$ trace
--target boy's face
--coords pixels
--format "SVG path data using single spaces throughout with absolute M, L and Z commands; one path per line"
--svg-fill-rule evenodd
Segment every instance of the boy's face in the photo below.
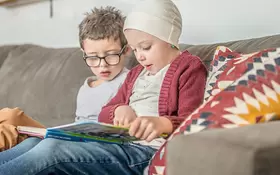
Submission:
M 170 57 L 171 49 L 172 51 L 171 45 L 151 35 L 141 31 L 132 29 L 126 29 L 124 33 L 127 39 L 128 43 L 133 51 L 139 63 L 148 70 L 151 74 L 155 74 L 171 62 Z
M 121 45 L 119 40 L 115 41 L 113 40 L 115 39 L 109 39 L 95 40 L 85 39 L 83 42 L 84 51 L 84 55 L 88 64 L 93 64 L 88 66 L 90 67 L 90 68 L 93 73 L 97 76 L 98 80 L 100 80 L 109 81 L 113 79 L 121 72 L 124 67 L 124 57 L 126 50 L 125 48 L 122 50 Z M 100 60 L 98 57 L 105 58 Z M 121 52 L 123 50 L 122 54 L 120 54 Z M 113 65 L 108 65 L 111 64 Z

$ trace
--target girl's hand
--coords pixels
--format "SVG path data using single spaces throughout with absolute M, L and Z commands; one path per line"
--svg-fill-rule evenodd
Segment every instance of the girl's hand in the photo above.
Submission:
M 158 137 L 162 134 L 165 133 L 167 134 L 172 132 L 172 124 L 170 120 L 164 117 L 137 117 L 131 124 L 129 129 L 129 133 L 130 135 L 140 139 L 145 140 L 149 142 Z
M 129 127 L 130 123 L 137 118 L 137 117 L 134 111 L 131 107 L 127 105 L 122 105 L 124 106 L 120 106 L 115 109 L 114 116 L 115 116 L 113 120 L 113 124 L 117 126 L 128 127 Z

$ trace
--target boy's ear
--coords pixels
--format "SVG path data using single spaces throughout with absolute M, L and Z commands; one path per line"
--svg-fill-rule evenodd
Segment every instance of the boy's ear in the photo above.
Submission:
M 124 53 L 124 54 L 126 57 L 130 55 L 131 55 L 132 49 L 128 46 L 126 46 Z

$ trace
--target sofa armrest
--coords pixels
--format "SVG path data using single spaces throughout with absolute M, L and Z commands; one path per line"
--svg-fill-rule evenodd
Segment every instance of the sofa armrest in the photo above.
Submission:
M 176 137 L 171 140 L 167 147 L 167 175 L 181 175 L 185 174 L 190 175 L 280 175 L 280 122 L 276 122 L 246 126 L 240 128 L 230 129 L 215 129 L 189 135 L 181 135 Z

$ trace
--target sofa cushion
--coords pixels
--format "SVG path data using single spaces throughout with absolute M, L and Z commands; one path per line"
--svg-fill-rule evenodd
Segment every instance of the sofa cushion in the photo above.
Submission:
M 242 55 L 244 54 L 237 54 L 236 52 L 232 52 L 229 48 L 223 47 L 222 48 L 226 50 L 228 55 L 230 55 L 230 59 L 227 60 L 226 64 L 222 65 L 223 63 L 218 62 L 223 66 L 220 69 L 213 72 L 212 73 L 210 69 L 210 74 L 214 74 L 216 76 L 209 76 L 208 79 L 206 89 L 205 95 L 205 99 L 206 101 L 209 96 L 212 96 L 218 93 L 222 90 L 226 88 L 231 84 L 237 79 L 250 70 L 254 66 L 258 66 L 259 64 L 258 59 L 259 61 L 260 57 L 264 57 L 267 55 L 263 55 L 262 56 L 263 52 L 258 52 Z M 219 55 L 219 56 L 224 54 L 225 53 L 221 52 L 217 54 Z M 269 49 L 268 49 L 266 50 L 265 50 L 264 54 L 266 54 Z M 215 57 L 214 60 L 212 61 L 215 61 Z M 211 67 L 209 68 L 212 68 L 212 64 Z
M 207 101 L 210 96 L 214 95 L 219 92 L 219 91 L 221 89 L 217 88 L 218 80 L 220 76 L 223 72 L 228 66 L 227 62 L 232 59 L 237 57 L 241 55 L 240 54 L 236 52 L 232 52 L 229 48 L 222 46 L 218 46 L 214 54 L 212 62 L 209 68 L 208 76 L 207 79 L 206 84 L 204 97 L 204 101 Z
M 177 136 L 171 140 L 167 147 L 169 153 L 167 156 L 167 166 L 168 164 L 167 174 L 172 175 L 182 175 L 186 174 L 195 175 L 279 175 L 280 169 L 279 163 L 280 161 L 280 134 L 278 134 L 280 127 L 280 122 L 271 122 L 262 124 L 247 126 L 240 128 L 226 130 L 222 129 L 210 130 L 205 132 L 201 132 L 189 135 L 183 135 Z
M 265 50 L 252 55 L 248 55 L 246 59 L 243 57 L 244 62 L 239 62 L 235 67 L 236 71 L 232 71 L 236 78 L 230 85 L 219 93 L 213 96 L 211 96 L 209 100 L 203 104 L 184 121 L 174 132 L 169 138 L 169 140 L 175 136 L 181 134 L 186 135 L 215 128 L 235 128 L 241 126 L 276 120 L 280 119 L 280 48 Z M 153 159 L 149 170 L 149 174 L 164 174 L 166 171 L 165 163 L 166 147 L 167 142 L 158 150 Z M 243 71 L 243 75 L 239 74 Z

